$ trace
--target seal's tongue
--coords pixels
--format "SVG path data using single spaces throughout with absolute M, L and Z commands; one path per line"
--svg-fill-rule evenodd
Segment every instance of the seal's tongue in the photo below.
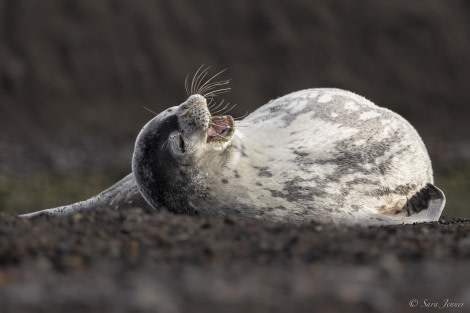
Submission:
M 225 116 L 213 116 L 212 119 L 211 124 L 207 132 L 207 142 L 211 141 L 219 136 L 223 135 L 223 134 L 226 130 L 230 129 L 230 124 L 228 118 Z

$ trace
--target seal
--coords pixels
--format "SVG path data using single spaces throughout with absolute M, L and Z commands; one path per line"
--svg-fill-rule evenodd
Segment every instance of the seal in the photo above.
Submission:
M 405 119 L 390 110 L 377 106 L 363 97 L 345 90 L 327 88 L 300 90 L 271 101 L 239 121 L 228 115 L 217 116 L 210 113 L 218 107 L 211 104 L 213 96 L 229 88 L 215 89 L 227 83 L 213 81 L 218 74 L 204 82 L 207 69 L 196 73 L 190 86 L 187 100 L 158 114 L 145 125 L 137 137 L 132 160 L 132 173 L 128 176 L 112 190 L 120 195 L 127 190 L 127 199 L 138 202 L 141 194 L 146 203 L 156 210 L 167 209 L 173 212 L 214 216 L 234 215 L 265 220 L 296 223 L 314 221 L 338 224 L 380 225 L 437 221 L 446 203 L 444 193 L 433 185 L 433 175 L 430 157 L 418 133 Z M 82 204 L 79 211 L 108 204 L 105 192 Z M 59 209 L 48 210 L 48 214 L 67 214 L 72 211 L 70 205 Z M 116 203 L 122 204 L 125 200 L 121 195 Z

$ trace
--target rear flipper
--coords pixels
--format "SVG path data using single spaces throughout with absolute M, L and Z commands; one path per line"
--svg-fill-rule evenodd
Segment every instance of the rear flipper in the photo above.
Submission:
M 394 215 L 387 215 L 377 214 L 372 217 L 372 224 L 395 224 L 407 224 L 428 222 L 437 221 L 439 218 L 444 208 L 446 200 L 443 192 L 432 184 L 429 183 L 410 198 L 407 201 L 401 210 Z
M 432 184 L 429 183 L 409 199 L 403 208 L 403 212 L 406 212 L 410 219 L 417 219 L 417 221 L 425 222 L 428 221 L 437 221 L 439 218 L 444 208 L 446 200 L 443 192 Z

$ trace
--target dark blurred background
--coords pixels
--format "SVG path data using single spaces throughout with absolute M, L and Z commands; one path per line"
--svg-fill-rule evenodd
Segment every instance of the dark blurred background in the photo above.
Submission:
M 84 199 L 100 191 L 129 172 L 134 139 L 145 122 L 153 116 L 144 106 L 156 112 L 184 101 L 184 78 L 203 64 L 213 67 L 213 73 L 228 67 L 225 78 L 232 78 L 232 92 L 223 96 L 229 102 L 238 104 L 231 115 L 242 115 L 274 98 L 299 89 L 314 87 L 335 87 L 347 89 L 363 95 L 379 105 L 390 108 L 407 118 L 419 131 L 427 145 L 434 163 L 436 182 L 447 194 L 448 202 L 444 216 L 468 216 L 470 177 L 470 139 L 468 133 L 470 93 L 470 2 L 465 0 L 343 0 L 276 0 L 215 1 L 85 0 L 0 0 L 0 211 L 21 212 L 47 208 Z

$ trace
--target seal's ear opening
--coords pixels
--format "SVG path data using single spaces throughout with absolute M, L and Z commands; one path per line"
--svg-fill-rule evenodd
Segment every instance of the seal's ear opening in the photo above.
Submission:
M 406 212 L 409 217 L 410 223 L 416 222 L 437 221 L 439 218 L 444 208 L 446 200 L 443 192 L 432 184 L 428 183 L 427 185 L 412 196 L 406 203 L 403 208 L 403 212 Z

